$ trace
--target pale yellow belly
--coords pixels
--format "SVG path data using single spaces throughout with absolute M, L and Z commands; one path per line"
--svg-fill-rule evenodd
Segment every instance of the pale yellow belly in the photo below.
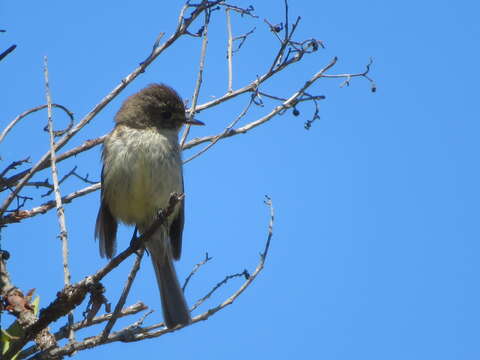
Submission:
M 168 137 L 160 134 L 154 130 L 139 130 L 122 128 L 117 139 L 114 132 L 105 143 L 106 149 L 104 159 L 104 175 L 103 182 L 104 196 L 114 217 L 127 224 L 135 224 L 142 228 L 146 227 L 151 223 L 159 209 L 166 208 L 171 192 L 183 192 L 182 167 L 175 133 Z

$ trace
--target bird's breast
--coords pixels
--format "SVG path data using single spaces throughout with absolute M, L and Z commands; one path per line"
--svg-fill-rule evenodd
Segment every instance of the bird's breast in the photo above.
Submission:
M 114 217 L 127 224 L 134 224 L 144 227 L 148 226 L 159 210 L 166 207 L 171 193 L 183 191 L 182 165 L 179 151 L 177 133 L 168 131 L 164 133 L 154 129 L 135 129 L 124 126 L 118 126 L 107 138 L 104 146 L 104 165 L 102 186 L 104 197 Z

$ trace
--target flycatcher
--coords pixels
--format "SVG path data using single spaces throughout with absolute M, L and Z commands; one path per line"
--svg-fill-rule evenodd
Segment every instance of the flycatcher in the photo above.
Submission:
M 99 239 L 100 253 L 102 257 L 112 258 L 116 250 L 116 236 L 118 222 L 136 225 L 141 233 L 148 229 L 154 220 L 158 211 L 167 207 L 171 193 L 184 191 L 181 155 L 178 140 L 178 133 L 184 124 L 204 125 L 199 121 L 186 119 L 184 104 L 178 94 L 171 88 L 165 85 L 153 84 L 128 98 L 123 104 L 115 117 L 115 128 L 104 140 L 101 197 L 101 202 L 96 222 L 95 237 Z M 164 318 L 167 327 L 172 328 L 180 324 L 187 324 L 191 322 L 190 313 L 177 277 L 172 259 L 178 260 L 181 254 L 184 219 L 184 203 L 183 199 L 169 219 L 145 243 L 151 257 L 159 288 Z

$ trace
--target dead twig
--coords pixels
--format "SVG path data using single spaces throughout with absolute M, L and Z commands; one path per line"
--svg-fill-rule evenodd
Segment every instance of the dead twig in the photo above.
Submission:
M 45 91 L 47 103 L 48 117 L 48 129 L 50 137 L 50 150 L 51 169 L 57 215 L 60 229 L 60 235 L 59 235 L 62 245 L 63 273 L 64 271 L 64 283 L 66 287 L 70 285 L 71 279 L 70 271 L 68 263 L 68 235 L 64 210 L 64 208 L 60 191 L 58 176 L 58 172 L 55 160 L 55 136 L 53 128 L 52 109 L 51 92 L 50 92 L 48 68 L 48 60 L 46 56 L 44 58 L 44 71 Z M 68 315 L 68 320 L 70 327 L 72 326 L 74 321 L 72 311 Z M 75 341 L 73 329 L 69 331 L 69 339 L 71 342 Z
M 188 118 L 193 119 L 195 115 L 195 111 L 201 86 L 203 81 L 203 74 L 205 63 L 206 54 L 208 42 L 208 28 L 210 21 L 211 12 L 209 8 L 205 12 L 204 24 L 202 28 L 202 44 L 199 64 L 199 68 L 195 88 L 192 97 L 191 106 L 188 112 Z M 186 140 L 190 131 L 191 125 L 187 124 L 181 138 L 180 147 L 182 147 Z
M 12 52 L 14 51 L 17 46 L 17 45 L 13 44 L 15 45 L 12 45 L 4 51 L 1 53 L 0 54 L 0 61 L 2 60 L 8 55 Z
M 200 268 L 201 266 L 205 265 L 208 261 L 212 260 L 212 257 L 209 257 L 208 252 L 205 255 L 205 259 L 200 262 L 196 264 L 190 273 L 186 278 L 183 287 L 182 285 L 182 289 L 184 292 L 189 282 L 194 275 Z
M 144 248 L 141 248 L 138 253 L 127 280 L 121 295 L 118 301 L 112 316 L 109 320 L 104 329 L 102 333 L 102 339 L 105 340 L 108 336 L 114 325 L 116 321 L 119 317 L 121 313 L 123 307 L 126 301 L 127 297 L 140 266 L 145 250 Z
M 48 107 L 48 104 L 44 104 L 46 105 L 41 105 L 28 110 L 24 112 L 19 115 L 7 125 L 7 126 L 2 132 L 0 135 L 0 142 L 2 142 L 5 137 L 14 126 L 21 120 L 27 116 L 33 113 L 44 109 Z M 63 110 L 69 117 L 72 123 L 74 120 L 73 113 L 64 106 L 59 104 L 52 103 L 51 106 Z
M 52 200 L 45 203 L 29 210 L 21 210 L 15 211 L 8 215 L 7 215 L 0 219 L 0 225 L 19 222 L 27 218 L 33 217 L 40 214 L 43 214 L 52 209 L 55 208 L 55 201 Z M 62 197 L 62 203 L 65 204 L 72 202 L 75 199 L 81 197 L 97 190 L 101 188 L 100 182 L 95 184 L 76 191 L 66 196 Z

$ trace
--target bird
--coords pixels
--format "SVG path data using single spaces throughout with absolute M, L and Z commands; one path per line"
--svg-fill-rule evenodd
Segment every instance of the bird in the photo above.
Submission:
M 95 238 L 99 240 L 99 250 L 102 257 L 112 258 L 116 252 L 116 235 L 119 222 L 129 225 L 135 225 L 141 233 L 145 232 L 154 221 L 159 210 L 167 208 L 171 193 L 184 193 L 183 173 L 180 146 L 178 140 L 179 131 L 184 124 L 203 125 L 203 123 L 186 115 L 184 104 L 178 93 L 166 84 L 152 84 L 126 99 L 115 116 L 115 127 L 106 137 L 103 145 L 100 204 L 95 227 Z M 183 198 L 164 224 L 157 229 L 149 239 L 145 239 L 145 245 L 150 255 L 159 288 L 164 320 L 168 329 L 191 323 L 190 313 L 172 261 L 180 259 L 182 248 L 182 237 L 185 215 L 185 202 Z

